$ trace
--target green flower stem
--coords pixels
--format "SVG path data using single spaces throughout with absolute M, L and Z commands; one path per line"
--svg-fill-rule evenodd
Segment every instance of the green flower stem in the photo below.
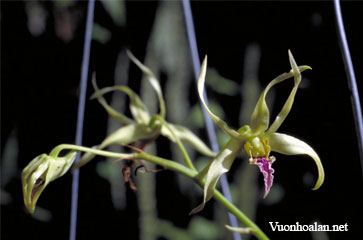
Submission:
M 269 239 L 261 229 L 252 221 L 241 211 L 232 203 L 225 198 L 224 195 L 217 190 L 215 190 L 214 193 L 214 197 L 222 204 L 233 214 L 242 222 L 248 227 L 253 228 L 252 233 L 261 240 L 267 240 Z
M 70 150 L 86 152 L 92 153 L 94 154 L 112 158 L 130 158 L 128 157 L 133 155 L 131 154 L 125 154 L 112 152 L 101 150 L 85 147 L 80 146 L 71 144 L 60 144 L 52 150 L 49 156 L 54 158 L 58 158 L 59 153 L 63 150 Z
M 193 170 L 196 171 L 196 169 L 187 152 L 179 138 L 180 137 L 177 137 L 173 130 L 172 130 L 167 122 L 161 116 L 157 115 L 155 118 L 160 121 L 162 125 L 163 125 L 170 131 L 174 138 L 176 142 L 176 143 L 180 150 L 183 156 L 185 162 L 188 167 Z
M 62 150 L 72 150 L 77 151 L 88 152 L 102 156 L 119 159 L 142 159 L 156 164 L 183 174 L 197 182 L 200 185 L 204 186 L 204 181 L 197 177 L 199 176 L 197 171 L 189 168 L 177 162 L 145 153 L 146 152 L 139 152 L 128 154 L 117 153 L 101 150 L 85 147 L 69 144 L 61 144 L 54 148 L 49 155 L 52 157 L 57 158 L 59 154 Z M 232 203 L 225 198 L 218 190 L 214 190 L 214 197 L 242 222 L 248 227 L 252 228 L 254 230 L 252 231 L 260 240 L 267 240 L 269 239 L 256 224 L 255 224 L 242 212 Z
M 146 161 L 152 162 L 156 164 L 160 165 L 168 169 L 170 169 L 181 173 L 185 175 L 190 178 L 194 178 L 199 173 L 195 170 L 190 169 L 183 165 L 177 162 L 163 158 L 152 155 L 142 152 L 139 153 L 135 153 L 134 152 L 133 157 L 137 159 L 142 159 Z
M 85 147 L 69 144 L 61 144 L 54 148 L 49 155 L 54 158 L 57 158 L 60 152 L 67 149 L 77 151 L 87 152 L 106 157 L 114 158 L 119 159 L 142 159 L 156 164 L 172 170 L 177 171 L 191 178 L 193 178 L 197 175 L 197 171 L 188 168 L 179 163 L 166 159 L 155 156 L 142 152 L 127 154 L 118 153 L 101 150 Z
M 226 199 L 218 190 L 214 190 L 214 197 L 221 203 L 233 214 L 242 222 L 248 227 L 252 228 L 254 230 L 252 231 L 260 240 L 267 240 L 269 239 L 262 230 L 231 202 Z M 156 162 L 164 162 L 169 164 L 167 165 L 162 165 L 165 167 L 179 172 L 187 176 L 196 180 L 199 185 L 204 185 L 204 181 L 197 178 L 199 175 L 197 171 L 192 170 L 178 163 L 169 160 L 144 153 L 135 153 L 134 156 L 141 159 L 159 164 L 161 164 Z

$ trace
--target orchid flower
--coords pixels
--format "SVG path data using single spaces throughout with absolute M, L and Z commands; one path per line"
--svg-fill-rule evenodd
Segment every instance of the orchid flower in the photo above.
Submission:
M 265 189 L 264 198 L 268 194 L 273 183 L 273 177 L 274 169 L 271 167 L 276 158 L 270 155 L 271 151 L 287 155 L 294 155 L 305 154 L 313 158 L 318 169 L 318 178 L 313 190 L 318 189 L 322 184 L 324 180 L 324 171 L 318 154 L 306 143 L 294 137 L 284 134 L 276 132 L 287 116 L 290 111 L 299 85 L 301 81 L 301 72 L 312 68 L 308 66 L 299 66 L 298 67 L 289 49 L 288 53 L 290 64 L 292 69 L 289 72 L 281 74 L 270 82 L 261 94 L 252 115 L 250 125 L 246 125 L 242 127 L 237 131 L 232 129 L 221 119 L 217 116 L 208 108 L 203 97 L 204 86 L 206 73 L 207 57 L 203 61 L 200 75 L 198 81 L 198 93 L 204 107 L 210 116 L 223 131 L 232 137 L 202 173 L 206 174 L 204 189 L 204 198 L 202 203 L 190 213 L 195 213 L 201 211 L 204 207 L 205 203 L 212 198 L 214 190 L 219 179 L 222 174 L 229 171 L 234 160 L 243 148 L 250 158 L 250 164 L 254 164 L 258 166 L 264 177 Z M 269 111 L 265 99 L 268 92 L 273 86 L 292 77 L 294 78 L 294 85 L 287 100 L 279 113 L 273 123 L 269 126 Z
M 147 77 L 151 85 L 156 92 L 158 97 L 160 113 L 159 114 L 151 115 L 145 105 L 137 94 L 133 90 L 126 86 L 119 86 L 107 87 L 100 90 L 96 84 L 95 79 L 93 79 L 93 85 L 95 89 L 95 93 L 91 97 L 92 99 L 97 98 L 100 103 L 111 116 L 119 120 L 125 125 L 106 137 L 100 145 L 93 147 L 97 149 L 103 149 L 108 146 L 113 144 L 126 145 L 139 141 L 142 141 L 146 143 L 154 140 L 160 135 L 166 137 L 173 142 L 180 143 L 180 141 L 186 142 L 192 146 L 201 153 L 207 156 L 214 157 L 215 153 L 200 139 L 191 131 L 187 128 L 180 125 L 172 124 L 165 121 L 165 103 L 159 82 L 150 69 L 148 68 L 133 56 L 131 52 L 127 51 L 127 53 L 130 58 L 141 70 Z M 126 93 L 130 99 L 130 109 L 133 119 L 131 119 L 113 109 L 106 101 L 103 97 L 104 94 L 116 90 Z M 91 153 L 85 153 L 75 167 L 79 167 L 85 164 L 92 159 L 95 155 Z M 191 164 L 187 164 L 193 168 Z
M 147 76 L 149 81 L 156 92 L 159 100 L 160 113 L 151 116 L 145 105 L 137 94 L 131 89 L 126 86 L 116 86 L 106 88 L 99 90 L 93 78 L 93 84 L 96 91 L 91 98 L 97 98 L 102 105 L 111 116 L 116 118 L 125 124 L 125 125 L 104 139 L 101 144 L 90 149 L 79 146 L 72 146 L 71 149 L 76 150 L 70 152 L 64 157 L 58 157 L 59 152 L 62 148 L 61 145 L 55 148 L 50 155 L 42 154 L 31 161 L 24 169 L 22 173 L 22 178 L 24 202 L 29 212 L 34 213 L 35 205 L 40 195 L 48 183 L 60 177 L 66 173 L 74 162 L 77 151 L 76 149 L 82 149 L 85 153 L 79 162 L 74 164 L 73 168 L 77 168 L 82 166 L 92 159 L 97 154 L 106 153 L 100 150 L 112 144 L 116 144 L 125 145 L 137 142 L 147 143 L 156 139 L 159 135 L 163 135 L 172 141 L 177 143 L 183 152 L 185 150 L 181 144 L 181 141 L 187 142 L 204 155 L 213 157 L 215 154 L 206 144 L 187 128 L 179 125 L 169 123 L 165 121 L 165 104 L 161 90 L 160 84 L 151 71 L 134 57 L 129 51 L 128 53 L 130 58 Z M 118 112 L 108 105 L 102 95 L 115 90 L 121 91 L 127 94 L 130 99 L 130 109 L 133 119 L 131 119 L 124 115 Z M 188 167 L 195 170 L 193 165 L 187 154 L 183 153 Z M 128 156 L 130 155 L 118 153 L 117 156 Z
M 53 157 L 46 154 L 42 154 L 33 159 L 22 171 L 22 179 L 24 203 L 29 212 L 33 214 L 35 207 L 36 203 L 40 195 L 46 186 L 52 181 L 64 175 L 69 169 L 73 163 L 75 159 L 77 151 L 70 151 L 66 156 L 62 157 Z

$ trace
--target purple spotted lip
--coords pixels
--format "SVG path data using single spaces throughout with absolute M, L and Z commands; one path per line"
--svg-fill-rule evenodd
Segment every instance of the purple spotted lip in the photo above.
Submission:
M 264 157 L 257 157 L 252 159 L 251 164 L 256 164 L 259 168 L 261 173 L 263 174 L 264 178 L 265 189 L 264 198 L 267 196 L 270 190 L 273 183 L 273 177 L 274 179 L 273 173 L 275 172 L 273 168 L 272 167 L 272 163 L 276 160 L 275 157 L 272 156 L 268 158 Z

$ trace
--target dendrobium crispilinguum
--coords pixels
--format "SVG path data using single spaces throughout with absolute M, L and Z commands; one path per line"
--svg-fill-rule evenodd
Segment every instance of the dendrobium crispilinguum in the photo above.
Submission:
M 96 84 L 95 79 L 93 79 L 93 85 L 95 89 L 95 93 L 92 95 L 91 99 L 97 98 L 100 103 L 111 116 L 121 121 L 125 125 L 111 134 L 99 145 L 93 148 L 102 149 L 112 144 L 127 145 L 139 141 L 143 141 L 144 143 L 151 142 L 156 139 L 160 134 L 166 137 L 173 142 L 182 141 L 186 142 L 203 154 L 210 157 L 214 157 L 215 153 L 201 140 L 191 131 L 187 128 L 180 125 L 172 124 L 165 121 L 165 103 L 159 82 L 150 69 L 141 63 L 131 52 L 127 51 L 129 57 L 140 69 L 144 73 L 157 94 L 159 105 L 160 113 L 151 116 L 147 108 L 138 95 L 133 90 L 126 86 L 119 86 L 107 87 L 100 90 Z M 104 94 L 117 90 L 126 93 L 130 99 L 130 111 L 134 119 L 131 119 L 115 110 L 110 106 L 107 103 L 103 97 Z M 75 167 L 79 167 L 85 164 L 92 159 L 95 155 L 91 153 L 86 153 Z
M 163 135 L 173 142 L 177 143 L 183 152 L 185 150 L 180 142 L 186 142 L 202 154 L 213 158 L 216 154 L 199 138 L 191 131 L 187 128 L 179 125 L 168 123 L 165 119 L 165 104 L 159 82 L 151 71 L 133 56 L 131 52 L 126 52 L 130 58 L 143 72 L 147 77 L 152 87 L 156 91 L 159 103 L 160 113 L 151 116 L 147 108 L 138 95 L 127 86 L 117 86 L 98 89 L 94 77 L 93 82 L 95 92 L 91 98 L 97 98 L 99 102 L 111 116 L 126 124 L 108 136 L 102 141 L 100 145 L 95 146 L 91 149 L 79 146 L 63 144 L 63 146 L 67 145 L 67 148 L 77 150 L 71 151 L 64 157 L 58 157 L 59 152 L 62 151 L 62 144 L 53 149 L 49 155 L 45 154 L 40 155 L 31 161 L 22 171 L 22 178 L 24 201 L 26 207 L 30 213 L 34 212 L 36 203 L 40 195 L 48 183 L 60 177 L 66 173 L 73 164 L 78 148 L 85 152 L 80 161 L 74 164 L 72 168 L 78 168 L 89 162 L 98 153 L 106 153 L 101 150 L 112 144 L 126 145 L 135 143 L 139 146 L 144 146 L 148 143 L 154 141 L 159 135 Z M 103 95 L 109 92 L 117 90 L 126 93 L 130 99 L 130 110 L 133 120 L 124 115 L 118 112 L 108 105 Z M 189 158 L 186 161 L 191 169 L 195 169 Z M 131 156 L 127 154 L 119 154 L 116 156 Z
M 204 207 L 205 203 L 211 199 L 217 183 L 220 177 L 223 173 L 228 172 L 234 160 L 243 148 L 250 158 L 250 164 L 254 164 L 258 166 L 264 177 L 265 191 L 264 198 L 268 194 L 273 183 L 273 176 L 274 170 L 271 165 L 275 161 L 275 157 L 270 156 L 271 151 L 287 155 L 293 155 L 306 154 L 313 158 L 318 168 L 318 178 L 313 190 L 318 189 L 322 184 L 324 180 L 324 171 L 319 157 L 315 151 L 306 143 L 294 137 L 276 132 L 287 116 L 290 111 L 299 85 L 301 81 L 301 72 L 312 68 L 308 66 L 299 66 L 298 67 L 289 49 L 288 53 L 290 64 L 292 69 L 288 72 L 280 75 L 271 81 L 264 90 L 260 96 L 252 115 L 250 125 L 246 125 L 242 127 L 237 131 L 230 129 L 226 123 L 212 112 L 206 104 L 203 95 L 206 72 L 207 61 L 207 57 L 204 59 L 198 81 L 198 93 L 204 107 L 210 116 L 223 131 L 228 134 L 231 138 L 209 165 L 208 171 L 206 171 L 206 175 L 204 189 L 204 198 L 202 204 L 193 209 L 191 213 L 195 213 L 201 211 Z M 269 127 L 269 111 L 265 99 L 268 92 L 273 86 L 292 77 L 294 78 L 294 86 L 288 98 L 273 123 Z

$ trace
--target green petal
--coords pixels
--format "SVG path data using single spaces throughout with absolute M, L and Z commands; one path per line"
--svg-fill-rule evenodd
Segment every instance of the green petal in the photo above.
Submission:
M 22 179 L 23 195 L 24 203 L 29 212 L 34 213 L 35 205 L 41 193 L 45 187 L 44 183 L 45 181 L 43 175 L 45 176 L 47 169 L 49 165 L 49 156 L 45 154 L 41 154 L 35 158 L 23 169 L 22 174 Z
M 107 87 L 97 91 L 90 97 L 93 98 L 98 98 L 107 93 L 112 91 L 116 91 L 117 90 L 125 93 L 129 96 L 130 100 L 130 110 L 133 117 L 137 123 L 149 124 L 150 118 L 151 118 L 149 112 L 147 108 L 140 98 L 133 90 L 126 86 L 115 86 L 111 87 Z
M 95 90 L 95 93 L 91 96 L 93 97 L 97 97 L 97 99 L 99 102 L 111 116 L 119 120 L 123 123 L 125 124 L 129 124 L 133 123 L 133 120 L 118 112 L 110 106 L 102 96 L 104 94 L 99 94 L 99 90 L 100 91 L 96 83 L 95 73 L 93 76 L 92 83 Z
M 242 234 L 250 234 L 254 232 L 254 230 L 253 229 L 249 227 L 245 228 L 238 227 L 234 227 L 227 225 L 225 225 L 226 228 L 231 231 L 234 232 Z
M 253 113 L 251 117 L 251 121 L 250 125 L 251 127 L 251 131 L 254 133 L 259 134 L 263 132 L 268 128 L 269 122 L 269 110 L 265 99 L 268 92 L 271 88 L 272 87 L 278 83 L 289 78 L 288 74 L 286 73 L 285 73 L 280 75 L 274 79 L 269 83 L 261 94 L 258 101 L 256 105 Z
M 230 136 L 237 139 L 240 139 L 240 135 L 237 131 L 230 129 L 226 123 L 212 112 L 208 107 L 204 99 L 204 88 L 206 72 L 207 60 L 207 55 L 202 63 L 201 70 L 198 81 L 198 93 L 201 101 L 205 109 L 213 120 L 215 121 L 218 126 Z
M 156 91 L 159 102 L 160 111 L 160 115 L 164 118 L 165 118 L 165 103 L 162 92 L 159 82 L 150 69 L 141 63 L 131 52 L 127 50 L 127 54 L 130 58 L 140 69 L 147 77 L 150 83 L 154 89 Z
M 52 158 L 46 154 L 42 154 L 33 159 L 24 169 L 22 172 L 22 181 L 23 189 L 24 203 L 29 212 L 32 213 L 34 212 L 35 206 L 38 199 L 42 192 L 49 183 L 54 180 L 64 175 L 68 171 L 76 157 L 76 152 L 72 151 L 65 156 L 66 157 Z
M 242 141 L 231 139 L 225 146 L 212 161 L 212 162 L 208 170 L 204 187 L 204 196 L 202 204 L 192 210 L 190 214 L 196 213 L 200 211 L 204 208 L 206 202 L 212 198 L 216 185 L 221 175 L 228 172 L 233 162 L 236 157 L 240 152 L 243 145 Z
M 318 169 L 318 175 L 319 173 L 318 179 L 313 189 L 314 190 L 318 189 L 322 184 L 324 180 L 324 170 L 322 164 L 318 155 L 309 145 L 302 141 L 286 134 L 274 133 L 269 138 L 269 143 L 271 150 L 282 154 L 289 155 L 294 155 L 305 154 L 309 156 L 314 159 Z
M 294 100 L 294 98 L 298 89 L 298 87 L 301 81 L 301 72 L 308 69 L 312 69 L 308 66 L 304 66 L 298 67 L 292 55 L 290 50 L 288 51 L 290 64 L 292 69 L 288 74 L 294 76 L 294 86 L 288 98 L 280 112 L 277 116 L 275 120 L 270 127 L 268 131 L 269 134 L 276 132 L 286 118 L 290 111 L 292 107 Z
M 181 141 L 186 142 L 189 144 L 199 152 L 207 156 L 211 157 L 215 157 L 216 154 L 198 137 L 191 131 L 187 128 L 179 125 L 170 124 L 169 122 L 169 127 L 171 128 L 174 133 Z M 170 139 L 171 141 L 176 142 L 176 140 L 173 135 L 168 128 L 163 125 L 161 129 L 161 134 L 166 137 Z
M 68 153 L 63 157 L 59 157 L 55 159 L 51 157 L 51 162 L 48 169 L 46 177 L 46 182 L 49 182 L 54 180 L 64 175 L 69 169 L 72 165 L 76 157 L 77 153 L 76 151 L 71 151 Z
M 139 140 L 146 140 L 151 139 L 155 137 L 159 134 L 160 129 L 157 128 L 153 129 L 141 124 L 129 124 L 119 129 L 113 133 L 108 136 L 99 146 L 95 146 L 94 148 L 99 149 L 103 149 L 108 146 L 113 144 L 124 145 L 130 144 L 135 142 Z M 94 158 L 96 154 L 89 153 L 85 153 L 82 157 L 80 161 L 75 164 L 74 168 L 78 168 L 84 165 Z
M 109 145 L 114 144 L 124 145 L 132 143 L 137 141 L 141 139 L 149 139 L 154 137 L 159 133 L 159 129 L 153 129 L 141 124 L 131 124 L 121 128 L 110 135 L 99 145 L 100 149 L 102 149 Z

